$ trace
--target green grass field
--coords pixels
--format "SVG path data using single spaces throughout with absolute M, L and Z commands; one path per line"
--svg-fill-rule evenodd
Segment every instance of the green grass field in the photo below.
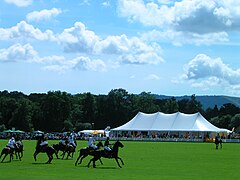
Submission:
M 78 155 L 78 151 L 75 155 L 73 159 L 65 160 L 53 158 L 52 164 L 44 164 L 47 160 L 47 155 L 42 153 L 37 156 L 38 161 L 34 163 L 33 155 L 36 141 L 32 140 L 24 140 L 24 155 L 22 161 L 14 159 L 11 163 L 8 162 L 0 163 L 0 179 L 14 179 L 18 180 L 25 179 L 58 179 L 56 180 L 65 179 L 95 179 L 99 180 L 104 179 L 119 179 L 123 180 L 134 179 L 203 179 L 239 179 L 239 160 L 240 144 L 227 143 L 223 145 L 223 149 L 216 150 L 213 143 L 207 143 L 153 142 L 133 142 L 123 141 L 125 147 L 120 150 L 119 154 L 125 162 L 124 168 L 119 168 L 114 159 L 102 159 L 104 166 L 97 162 L 97 167 L 95 170 L 91 165 L 90 169 L 86 166 L 90 158 L 84 159 L 82 165 L 74 166 L 75 161 Z M 78 141 L 78 145 L 77 150 L 87 145 L 87 142 L 83 141 Z M 1 150 L 7 143 L 7 140 L 0 140 L 0 146 Z M 49 145 L 58 142 L 56 141 L 49 141 Z M 9 161 L 9 155 L 5 160 Z

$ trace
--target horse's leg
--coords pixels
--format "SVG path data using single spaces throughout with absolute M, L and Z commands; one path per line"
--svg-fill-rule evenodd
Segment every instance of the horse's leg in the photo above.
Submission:
M 80 153 L 75 163 L 75 167 L 77 164 L 77 163 L 79 160 L 81 156 Z
M 55 156 L 56 154 L 57 159 L 59 159 L 58 155 L 58 151 L 55 151 Z
M 50 154 L 49 156 L 49 160 L 48 163 L 50 164 L 53 159 L 53 155 Z
M 100 157 L 99 160 L 101 164 L 102 166 L 103 164 L 103 163 Z
M 0 160 L 3 154 L 3 152 L 1 152 L 0 158 Z
M 64 158 L 66 151 L 63 151 L 62 155 L 62 159 L 64 159 Z
M 7 155 L 6 153 L 1 162 L 3 162 Z
M 90 165 L 94 158 L 90 159 L 90 160 L 88 164 L 88 167 L 89 169 Z
M 17 152 L 17 156 L 21 162 L 21 159 L 20 152 Z
M 115 159 L 119 167 L 122 168 L 118 161 L 118 160 L 117 156 Z
M 35 151 L 34 154 L 34 160 L 37 161 L 36 156 L 37 158 L 37 154 L 40 152 Z
M 119 158 L 122 164 L 123 166 L 124 164 L 124 163 L 122 159 L 123 158 L 118 157 L 117 156 L 118 160 Z
M 50 162 L 50 154 L 47 153 L 48 159 L 48 161 L 44 164 L 49 164 Z
M 81 164 L 83 159 L 89 155 L 86 154 L 82 156 L 79 163 L 77 164 Z
M 66 158 L 67 160 L 68 158 L 69 157 L 71 152 L 69 151 Z
M 9 156 L 10 154 L 10 163 L 13 159 L 14 153 L 10 153 Z
M 17 160 L 18 158 L 18 154 L 15 150 L 15 154 Z

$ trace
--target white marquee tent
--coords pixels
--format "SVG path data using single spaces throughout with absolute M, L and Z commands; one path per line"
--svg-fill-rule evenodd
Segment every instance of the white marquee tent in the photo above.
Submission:
M 228 130 L 219 128 L 213 125 L 204 118 L 200 113 L 190 114 L 186 114 L 179 112 L 174 113 L 170 114 L 166 114 L 161 112 L 158 112 L 150 114 L 139 112 L 134 118 L 125 124 L 116 128 L 110 130 L 113 131 L 146 131 L 151 132 L 149 131 L 168 132 L 228 132 Z

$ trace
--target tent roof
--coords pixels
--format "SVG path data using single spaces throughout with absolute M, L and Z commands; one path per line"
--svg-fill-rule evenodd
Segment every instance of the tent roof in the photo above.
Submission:
M 139 112 L 134 118 L 125 124 L 116 128 L 112 129 L 112 131 L 195 131 L 216 132 L 223 132 L 225 131 L 213 125 L 209 122 L 199 113 L 191 114 L 187 114 L 179 112 L 174 113 L 170 114 L 166 114 L 161 112 L 158 112 L 150 114 Z

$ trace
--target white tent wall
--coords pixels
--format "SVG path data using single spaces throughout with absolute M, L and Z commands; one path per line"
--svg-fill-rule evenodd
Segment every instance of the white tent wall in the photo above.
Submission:
M 178 112 L 170 114 L 166 114 L 161 112 L 158 112 L 150 114 L 139 112 L 135 117 L 125 124 L 111 130 L 111 134 L 114 136 L 119 136 L 119 134 L 124 134 L 128 136 L 145 135 L 149 136 L 168 137 L 172 136 L 173 137 L 197 137 L 203 138 L 205 136 L 212 136 L 217 133 L 222 132 L 227 133 L 228 130 L 219 128 L 213 125 L 204 118 L 200 113 L 188 114 Z

